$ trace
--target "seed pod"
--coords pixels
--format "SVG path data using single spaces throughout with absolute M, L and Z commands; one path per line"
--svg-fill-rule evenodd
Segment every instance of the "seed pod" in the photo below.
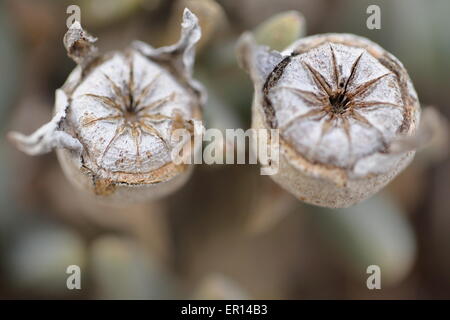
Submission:
M 136 202 L 155 198 L 173 191 L 187 180 L 191 169 L 188 165 L 172 163 L 171 152 L 175 145 L 170 136 L 174 129 L 185 128 L 192 131 L 192 120 L 201 118 L 201 105 L 206 101 L 201 85 L 191 78 L 194 59 L 194 47 L 201 35 L 197 17 L 185 8 L 183 18 L 181 39 L 174 45 L 156 49 L 142 42 L 134 42 L 132 46 L 122 51 L 100 55 L 94 45 L 96 39 L 83 30 L 78 22 L 73 23 L 64 38 L 64 44 L 70 57 L 78 64 L 61 89 L 56 90 L 55 114 L 52 120 L 28 137 L 14 132 L 9 135 L 20 150 L 32 155 L 41 154 L 56 148 L 59 161 L 67 177 L 80 188 L 89 190 L 104 199 L 122 201 L 127 200 Z
M 251 34 L 245 33 L 240 40 L 238 50 L 241 65 L 251 74 L 255 89 L 252 111 L 252 126 L 256 128 L 279 129 L 280 139 L 279 172 L 271 176 L 274 180 L 301 200 L 312 204 L 329 207 L 348 207 L 376 193 L 410 163 L 415 153 L 415 148 L 391 150 L 391 146 L 405 138 L 415 134 L 420 114 L 420 105 L 412 83 L 403 65 L 392 55 L 368 39 L 349 34 L 326 34 L 307 37 L 294 42 L 288 49 L 281 53 L 256 45 Z

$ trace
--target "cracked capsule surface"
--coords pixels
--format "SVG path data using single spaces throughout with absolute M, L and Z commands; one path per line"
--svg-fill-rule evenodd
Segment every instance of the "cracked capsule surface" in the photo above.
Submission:
M 97 66 L 94 72 L 81 82 L 73 92 L 70 112 L 69 116 L 78 137 L 85 148 L 85 166 L 96 171 L 103 170 L 105 175 L 116 172 L 133 173 L 145 173 L 159 168 L 171 162 L 171 143 L 170 139 L 172 128 L 183 126 L 185 121 L 193 118 L 196 112 L 195 108 L 197 103 L 192 93 L 175 79 L 169 72 L 136 51 L 132 50 L 125 53 L 116 53 L 108 60 Z
M 400 88 L 395 74 L 384 66 L 366 50 L 345 45 L 328 42 L 307 52 L 293 55 L 275 84 L 268 91 L 268 96 L 275 111 L 276 123 L 283 136 L 294 148 L 311 161 L 347 168 L 352 167 L 356 161 L 371 154 L 385 150 L 401 128 L 404 118 L 404 106 Z
M 412 161 L 416 148 L 403 145 L 403 141 L 416 140 L 421 110 L 418 98 L 407 71 L 398 59 L 375 43 L 365 38 L 350 34 L 321 34 L 299 39 L 281 53 L 256 44 L 251 33 L 244 33 L 238 44 L 238 56 L 241 66 L 250 73 L 255 88 L 252 109 L 252 127 L 259 129 L 278 129 L 280 136 L 278 171 L 269 177 L 302 201 L 316 205 L 335 208 L 352 206 L 378 192 Z
M 76 20 L 66 32 L 63 41 L 69 57 L 78 64 L 61 88 L 56 90 L 54 114 L 50 121 L 28 136 L 18 132 L 9 132 L 9 138 L 21 150 L 30 155 L 44 154 L 55 149 L 61 166 L 68 179 L 81 189 L 102 197 L 97 198 L 116 204 L 148 201 L 169 194 L 186 182 L 192 169 L 191 165 L 172 161 L 172 154 L 176 147 L 192 143 L 194 120 L 201 120 L 201 107 L 205 102 L 206 96 L 202 85 L 192 77 L 196 44 L 202 35 L 197 17 L 185 8 L 181 25 L 181 34 L 178 42 L 173 45 L 157 48 L 140 41 L 134 41 L 127 50 L 101 53 L 94 44 L 97 39 L 84 30 Z M 191 139 L 180 140 L 172 136 L 174 129 L 186 129 Z M 189 157 L 194 150 L 190 149 L 184 156 Z

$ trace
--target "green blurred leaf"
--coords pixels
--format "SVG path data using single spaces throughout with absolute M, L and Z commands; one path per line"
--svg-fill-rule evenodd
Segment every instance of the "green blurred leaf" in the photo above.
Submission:
M 381 269 L 383 284 L 388 285 L 398 283 L 408 275 L 414 263 L 417 249 L 415 235 L 405 214 L 393 202 L 389 197 L 380 194 L 347 209 L 328 209 L 311 207 L 312 215 L 323 234 L 324 240 L 335 249 L 337 257 L 343 260 L 351 276 L 366 278 L 366 268 L 370 265 L 378 265 Z
M 296 40 L 304 36 L 306 27 L 305 26 L 305 20 L 301 13 L 297 11 L 287 11 L 273 16 L 258 26 L 254 31 L 256 41 L 260 44 L 269 46 L 272 49 L 280 51 L 284 49 Z

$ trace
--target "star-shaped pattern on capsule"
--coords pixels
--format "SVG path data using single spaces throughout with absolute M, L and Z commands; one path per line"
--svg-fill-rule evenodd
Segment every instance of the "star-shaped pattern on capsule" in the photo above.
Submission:
M 133 59 L 130 54 L 127 58 L 129 71 L 128 80 L 119 85 L 106 74 L 102 74 L 109 84 L 113 94 L 112 97 L 88 93 L 84 95 L 98 101 L 113 111 L 113 113 L 109 115 L 88 120 L 83 123 L 84 126 L 92 125 L 100 121 L 116 122 L 117 126 L 114 134 L 112 138 L 108 143 L 102 154 L 102 159 L 117 139 L 122 135 L 129 132 L 133 138 L 136 151 L 136 161 L 139 162 L 141 158 L 140 145 L 143 134 L 153 135 L 159 139 L 165 147 L 169 149 L 168 143 L 165 137 L 152 124 L 164 121 L 178 121 L 177 115 L 169 116 L 156 112 L 164 105 L 175 100 L 177 93 L 173 92 L 164 97 L 155 100 L 148 103 L 144 103 L 152 96 L 154 92 L 161 74 L 159 73 L 147 84 L 143 88 L 139 89 L 135 82 L 134 75 L 134 70 Z
M 286 89 L 292 92 L 302 99 L 310 105 L 311 110 L 293 117 L 280 128 L 285 130 L 298 121 L 307 120 L 315 120 L 319 121 L 323 119 L 320 136 L 318 143 L 319 145 L 323 138 L 333 127 L 342 127 L 351 148 L 350 118 L 364 126 L 374 129 L 379 136 L 383 144 L 386 145 L 384 138 L 383 133 L 366 118 L 359 110 L 365 108 L 381 106 L 385 107 L 402 108 L 402 105 L 390 102 L 374 100 L 370 101 L 364 101 L 363 95 L 379 83 L 379 81 L 393 73 L 389 71 L 375 78 L 366 81 L 356 86 L 352 86 L 356 72 L 360 66 L 361 57 L 367 52 L 363 50 L 357 57 L 352 64 L 349 77 L 344 77 L 340 71 L 333 45 L 329 42 L 329 47 L 331 59 L 332 80 L 334 85 L 330 84 L 323 75 L 308 62 L 301 60 L 302 65 L 318 88 L 317 92 L 302 89 L 289 86 L 280 86 L 276 89 Z

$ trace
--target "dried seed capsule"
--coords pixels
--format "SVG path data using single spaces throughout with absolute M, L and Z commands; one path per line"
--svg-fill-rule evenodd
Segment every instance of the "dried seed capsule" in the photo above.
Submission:
M 256 128 L 280 129 L 280 153 L 279 172 L 271 177 L 277 182 L 300 199 L 313 204 L 330 207 L 348 207 L 376 193 L 410 163 L 416 151 L 410 149 L 400 152 L 391 150 L 392 145 L 406 136 L 414 136 L 420 115 L 420 105 L 411 81 L 403 65 L 392 55 L 370 40 L 350 34 L 328 34 L 312 36 L 298 40 L 281 54 L 256 45 L 250 34 L 244 34 L 238 46 L 242 66 L 250 72 L 255 88 L 252 125 Z
M 64 37 L 64 43 L 70 57 L 78 64 L 61 89 L 56 90 L 55 115 L 53 119 L 29 137 L 12 132 L 10 136 L 20 149 L 29 154 L 41 154 L 57 148 L 58 158 L 68 178 L 81 188 L 90 190 L 108 200 L 127 200 L 136 201 L 150 199 L 169 193 L 186 181 L 191 168 L 185 164 L 177 165 L 171 160 L 171 152 L 174 146 L 170 135 L 174 129 L 183 128 L 191 130 L 193 120 L 201 117 L 200 107 L 205 98 L 201 85 L 192 79 L 192 69 L 194 61 L 194 45 L 200 38 L 200 30 L 197 19 L 187 8 L 183 14 L 182 35 L 177 45 L 155 49 L 142 42 L 135 42 L 132 47 L 120 52 L 115 52 L 99 55 L 94 45 L 96 39 L 85 32 L 78 22 L 74 23 Z

